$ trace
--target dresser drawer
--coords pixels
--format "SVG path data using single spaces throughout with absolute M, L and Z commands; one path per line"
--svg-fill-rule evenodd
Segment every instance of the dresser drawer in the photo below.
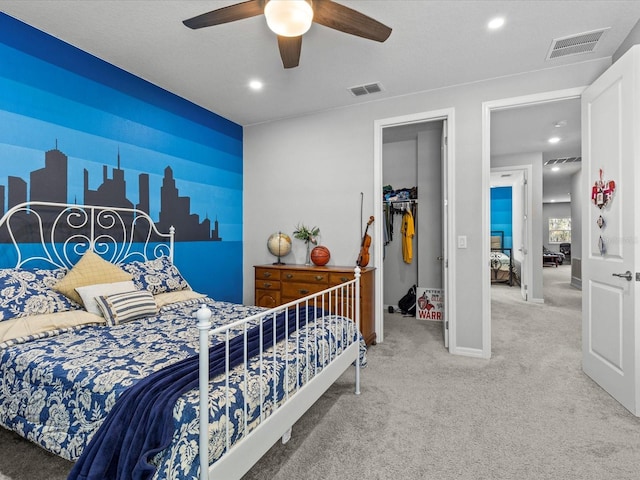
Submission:
M 340 285 L 355 278 L 348 273 L 330 273 L 330 286 Z M 339 290 L 338 294 L 341 298 L 343 295 L 347 297 L 350 302 L 353 301 L 353 297 L 355 292 L 355 288 L 351 285 Z
M 260 268 L 255 268 L 255 277 L 256 281 L 261 280 L 280 280 L 280 271 L 276 269 Z
M 285 271 L 282 274 L 281 280 L 285 283 L 291 282 L 302 283 L 310 283 L 321 284 L 326 287 L 328 284 L 328 280 L 329 274 L 325 272 Z M 320 291 L 320 289 L 314 291 Z
M 281 287 L 280 282 L 279 280 L 263 280 L 256 278 L 255 284 L 255 288 L 257 289 L 266 290 L 277 290 L 279 291 Z
M 294 299 L 306 296 L 315 293 L 319 292 L 325 289 L 327 285 L 316 283 L 290 283 L 283 281 L 281 290 L 283 299 L 290 298 Z
M 354 280 L 355 278 L 354 274 L 344 273 L 346 272 L 341 272 L 337 273 L 331 272 L 329 275 L 329 282 L 330 286 L 333 286 L 341 284 L 351 280 Z

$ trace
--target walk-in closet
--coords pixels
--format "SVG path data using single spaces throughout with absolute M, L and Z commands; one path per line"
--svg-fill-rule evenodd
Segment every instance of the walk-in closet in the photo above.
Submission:
M 383 130 L 383 176 L 384 268 L 383 285 L 385 310 L 390 308 L 398 310 L 398 302 L 412 286 L 434 289 L 442 289 L 443 243 L 443 120 L 434 120 L 425 122 L 389 127 Z M 407 213 L 413 224 L 413 237 L 408 239 L 407 234 L 411 232 L 411 225 L 407 225 Z M 405 241 L 412 247 L 408 256 L 407 245 L 403 246 Z

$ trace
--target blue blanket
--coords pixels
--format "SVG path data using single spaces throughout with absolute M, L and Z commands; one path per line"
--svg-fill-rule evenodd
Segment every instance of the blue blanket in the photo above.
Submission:
M 177 399 L 186 392 L 198 387 L 198 357 L 194 356 L 178 362 L 147 377 L 125 391 L 118 400 L 72 469 L 68 480 L 101 480 L 150 479 L 156 468 L 148 462 L 155 454 L 169 446 L 173 433 L 172 412 Z M 273 317 L 263 321 L 262 343 L 259 326 L 253 327 L 247 331 L 247 345 L 248 357 L 260 354 L 260 346 L 266 350 L 274 344 L 274 330 L 276 343 L 323 312 L 320 308 L 301 309 L 297 322 L 295 310 L 290 310 L 287 317 L 283 314 Z M 225 372 L 225 343 L 217 343 L 210 348 L 209 363 L 209 379 Z M 242 362 L 244 358 L 244 336 L 240 335 L 231 339 L 229 343 L 230 369 Z

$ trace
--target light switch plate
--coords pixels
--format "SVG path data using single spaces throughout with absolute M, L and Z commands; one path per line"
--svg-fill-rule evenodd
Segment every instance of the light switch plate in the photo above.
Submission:
M 466 249 L 467 247 L 467 236 L 465 235 L 459 235 L 457 238 L 457 242 L 458 248 L 462 249 Z

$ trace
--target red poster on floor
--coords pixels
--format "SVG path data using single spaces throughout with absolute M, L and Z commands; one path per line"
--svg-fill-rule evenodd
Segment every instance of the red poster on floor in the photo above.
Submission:
M 440 321 L 444 321 L 444 305 L 443 290 L 438 288 L 429 288 L 417 287 L 417 299 L 416 318 L 423 320 Z

